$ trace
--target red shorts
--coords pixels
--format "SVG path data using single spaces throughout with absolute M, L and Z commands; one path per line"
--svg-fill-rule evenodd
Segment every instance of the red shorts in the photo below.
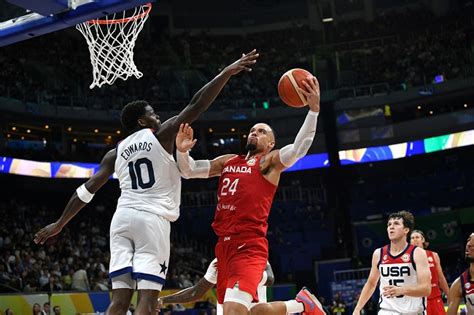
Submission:
M 436 297 L 438 298 L 428 299 L 427 302 L 427 315 L 441 315 L 439 314 L 445 315 L 446 313 L 444 306 L 444 303 L 441 297 Z
M 243 238 L 232 238 L 219 241 L 215 248 L 215 253 L 218 261 L 217 266 L 218 273 L 217 276 L 217 298 L 219 303 L 223 305 L 226 289 L 233 288 L 238 285 L 239 290 L 249 293 L 253 298 L 254 302 L 258 302 L 257 289 L 260 282 L 268 260 L 268 242 L 265 237 L 251 238 L 253 239 Z

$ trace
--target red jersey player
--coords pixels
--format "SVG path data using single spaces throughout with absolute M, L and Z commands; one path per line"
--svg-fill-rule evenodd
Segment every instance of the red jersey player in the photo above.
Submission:
M 215 249 L 218 265 L 217 294 L 218 302 L 224 304 L 224 315 L 248 314 L 252 301 L 257 301 L 257 288 L 268 259 L 267 222 L 273 198 L 282 172 L 306 154 L 314 138 L 320 106 L 319 82 L 314 77 L 303 82 L 305 89 L 298 89 L 306 98 L 310 109 L 294 143 L 274 151 L 275 139 L 272 128 L 264 123 L 258 123 L 250 129 L 246 147 L 248 151 L 246 155 L 229 154 L 218 157 L 212 161 L 206 160 L 194 161 L 189 155 L 188 150 L 192 148 L 196 141 L 193 137 L 193 130 L 188 124 L 182 125 L 176 140 L 178 165 L 184 178 L 204 178 L 220 176 L 218 188 L 218 203 L 212 226 L 219 239 Z M 296 300 L 266 304 L 268 309 L 264 314 L 281 314 L 301 312 L 305 314 L 324 314 L 319 302 L 307 289 L 303 288 L 298 294 Z
M 427 310 L 427 315 L 437 315 L 446 314 L 443 301 L 441 295 L 441 290 L 445 293 L 448 298 L 449 292 L 449 287 L 445 277 L 442 270 L 439 255 L 435 252 L 427 250 L 426 251 L 427 243 L 423 232 L 419 230 L 414 230 L 411 234 L 410 238 L 411 240 L 411 244 L 425 249 L 428 260 L 429 265 L 431 274 L 431 292 L 428 297 Z

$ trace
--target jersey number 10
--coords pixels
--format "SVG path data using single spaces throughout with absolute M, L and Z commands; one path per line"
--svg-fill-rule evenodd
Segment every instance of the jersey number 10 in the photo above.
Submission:
M 132 183 L 132 189 L 138 189 L 138 185 L 142 189 L 150 188 L 154 185 L 155 179 L 152 162 L 146 158 L 141 158 L 133 162 L 129 162 L 128 165 L 130 176 Z M 141 165 L 145 165 L 148 172 L 148 182 L 144 183 L 142 175 L 142 169 Z

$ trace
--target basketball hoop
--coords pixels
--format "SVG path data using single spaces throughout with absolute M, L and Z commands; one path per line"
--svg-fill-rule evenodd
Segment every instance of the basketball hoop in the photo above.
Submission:
M 103 19 L 99 19 L 88 21 L 75 26 L 82 34 L 85 38 L 89 47 L 90 57 L 93 70 L 93 81 L 89 88 L 92 89 L 96 86 L 100 88 L 104 84 L 112 85 L 117 78 L 126 80 L 133 75 L 138 79 L 144 75 L 137 68 L 133 60 L 134 52 L 135 42 L 147 19 L 152 7 L 151 3 L 149 3 L 135 8 L 133 14 L 127 17 L 126 11 L 108 16 Z

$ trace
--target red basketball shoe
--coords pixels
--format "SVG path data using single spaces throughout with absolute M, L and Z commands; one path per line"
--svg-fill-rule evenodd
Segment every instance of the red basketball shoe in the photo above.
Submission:
M 321 304 L 315 296 L 305 287 L 303 287 L 297 295 L 295 299 L 298 302 L 303 303 L 304 307 L 304 311 L 300 314 L 307 315 L 326 315 L 326 314 Z

